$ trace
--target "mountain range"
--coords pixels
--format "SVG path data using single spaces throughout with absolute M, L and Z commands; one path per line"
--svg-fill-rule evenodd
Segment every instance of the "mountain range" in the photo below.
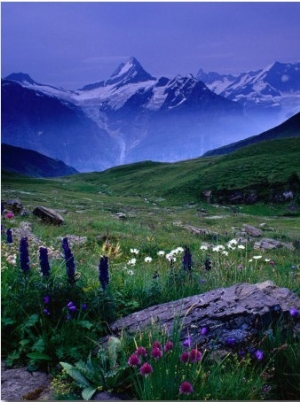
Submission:
M 14 73 L 2 80 L 2 143 L 37 151 L 54 159 L 58 159 L 82 172 L 105 170 L 112 166 L 147 160 L 171 162 L 198 157 L 209 151 L 257 134 L 280 123 L 300 110 L 300 63 L 287 64 L 275 63 L 268 68 L 256 72 L 244 73 L 237 77 L 212 73 L 207 74 L 200 70 L 197 75 L 179 76 L 170 79 L 165 77 L 156 78 L 144 70 L 140 63 L 133 57 L 121 64 L 107 80 L 87 85 L 80 89 L 72 91 L 35 82 L 28 74 Z

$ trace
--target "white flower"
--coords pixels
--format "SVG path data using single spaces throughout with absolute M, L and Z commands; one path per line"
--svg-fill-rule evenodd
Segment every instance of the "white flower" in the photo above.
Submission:
M 214 251 L 218 252 L 225 249 L 225 247 L 221 245 L 216 245 L 218 246 L 214 246 L 212 249 L 212 251 Z
M 170 261 L 176 261 L 176 259 L 172 253 L 168 253 L 167 255 L 166 253 L 166 259 L 168 259 Z
M 249 262 L 252 262 L 253 260 L 254 259 L 249 259 Z
M 228 251 L 224 250 L 223 252 L 222 250 L 222 255 L 228 256 Z
M 134 271 L 132 270 L 127 270 L 127 272 L 126 270 L 127 274 L 131 276 L 134 275 Z
M 260 259 L 263 257 L 259 255 L 256 256 L 253 256 L 253 259 Z
M 131 248 L 130 251 L 132 253 L 137 255 L 139 252 L 139 250 L 135 248 Z
M 184 252 L 184 249 L 182 247 L 178 247 L 174 250 L 178 253 L 180 253 Z
M 136 258 L 133 258 L 129 260 L 127 264 L 129 265 L 133 265 L 133 267 L 136 263 Z
M 245 249 L 245 246 L 243 245 L 238 245 L 238 248 L 241 249 Z
M 207 250 L 208 248 L 208 246 L 204 245 L 203 244 L 200 248 L 200 250 Z
M 149 262 L 149 264 L 152 260 L 152 258 L 148 256 L 149 257 L 145 257 L 144 261 L 147 262 Z
M 268 258 L 267 258 L 266 257 L 265 262 L 268 262 L 272 260 Z
M 165 251 L 162 251 L 162 250 L 158 252 L 157 255 L 160 256 L 164 256 L 165 255 Z
M 230 240 L 227 244 L 229 245 L 227 246 L 237 245 L 238 243 L 236 239 L 234 239 Z
M 228 248 L 232 250 L 235 250 L 237 248 L 235 247 L 234 247 L 229 244 L 228 243 Z

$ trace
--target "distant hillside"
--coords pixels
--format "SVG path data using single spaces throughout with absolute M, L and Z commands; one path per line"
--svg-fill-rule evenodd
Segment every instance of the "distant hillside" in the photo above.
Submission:
M 4 170 L 17 173 L 28 176 L 35 177 L 57 177 L 71 175 L 79 173 L 74 168 L 67 165 L 63 162 L 51 158 L 34 151 L 13 146 L 5 144 L 1 144 L 1 169 Z
M 267 140 L 276 139 L 280 139 L 300 136 L 300 113 L 297 114 L 285 121 L 285 122 L 274 128 L 264 132 L 261 134 L 247 138 L 243 140 L 206 152 L 203 156 L 207 156 L 222 155 L 230 153 L 240 148 L 263 141 Z
M 294 201 L 299 202 L 300 184 L 300 137 L 293 138 L 270 140 L 248 146 L 226 155 L 195 159 L 174 163 L 157 163 L 149 161 L 111 168 L 103 172 L 82 174 L 73 177 L 71 181 L 82 181 L 86 184 L 96 184 L 98 190 L 109 195 L 136 196 L 146 197 L 150 196 L 171 198 L 175 201 L 196 201 L 204 198 L 204 192 L 211 191 L 211 201 L 229 203 L 238 192 L 240 202 L 249 202 L 264 201 L 271 202 L 284 201 L 283 193 L 290 190 L 294 192 Z

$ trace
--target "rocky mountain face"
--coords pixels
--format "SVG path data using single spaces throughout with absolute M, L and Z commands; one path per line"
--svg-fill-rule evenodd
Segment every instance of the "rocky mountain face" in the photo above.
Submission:
M 226 79 L 213 74 L 207 86 L 199 77 L 189 76 L 177 76 L 171 79 L 164 77 L 156 78 L 146 72 L 135 58 L 131 58 L 126 63 L 122 63 L 107 80 L 87 85 L 77 91 L 70 91 L 35 82 L 31 77 L 24 73 L 11 74 L 2 81 L 2 142 L 12 145 L 35 150 L 50 157 L 59 159 L 81 171 L 98 171 L 117 165 L 145 160 L 163 161 L 170 162 L 198 157 L 207 151 L 258 133 L 257 119 L 245 113 L 243 101 L 229 95 L 229 90 L 218 93 L 215 83 Z M 234 83 L 234 77 L 227 75 L 226 82 Z
M 214 72 L 205 73 L 201 68 L 196 76 L 197 79 L 201 80 L 214 92 L 226 98 L 237 102 L 243 106 L 247 115 L 258 117 L 260 120 L 265 119 L 266 123 L 276 126 L 300 111 L 300 62 L 292 63 L 284 63 L 277 62 L 263 69 L 243 73 L 238 76 L 226 75 L 222 75 Z M 270 125 L 265 128 L 271 128 Z

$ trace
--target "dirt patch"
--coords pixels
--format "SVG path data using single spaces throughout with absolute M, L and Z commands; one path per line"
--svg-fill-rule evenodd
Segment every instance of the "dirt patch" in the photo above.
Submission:
M 7 368 L 4 362 L 1 362 L 1 401 L 14 400 L 14 401 L 23 400 L 51 400 L 50 393 L 51 376 L 43 372 L 29 372 L 26 367 L 16 368 Z

